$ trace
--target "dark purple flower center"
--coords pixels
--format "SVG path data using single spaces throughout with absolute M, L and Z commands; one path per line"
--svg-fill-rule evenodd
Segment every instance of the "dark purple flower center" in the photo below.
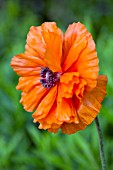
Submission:
M 58 72 L 53 72 L 47 67 L 41 69 L 41 74 L 40 72 L 41 77 L 40 81 L 43 87 L 49 89 L 54 86 L 55 86 L 55 85 L 59 79 L 60 77 L 60 73 Z

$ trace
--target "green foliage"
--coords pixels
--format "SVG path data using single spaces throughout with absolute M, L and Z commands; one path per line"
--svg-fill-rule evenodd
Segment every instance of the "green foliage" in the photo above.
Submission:
M 0 101 L 1 99 L 0 108 L 0 170 L 35 170 L 39 169 L 50 170 L 70 170 L 74 169 L 78 170 L 82 170 L 86 169 L 90 170 L 100 170 L 101 166 L 99 154 L 99 144 L 95 124 L 94 122 L 83 131 L 78 132 L 72 136 L 64 135 L 60 132 L 56 134 L 52 134 L 45 131 L 38 130 L 34 123 L 33 125 L 31 114 L 24 111 L 23 108 L 19 102 L 20 98 L 20 92 L 16 91 L 15 87 L 17 86 L 18 76 L 13 71 L 10 66 L 10 61 L 13 55 L 23 52 L 27 33 L 31 25 L 39 25 L 42 21 L 53 20 L 57 21 L 59 27 L 64 31 L 69 23 L 79 21 L 83 22 L 91 33 L 92 33 L 97 45 L 97 50 L 100 61 L 100 74 L 106 74 L 108 77 L 107 96 L 103 103 L 100 116 L 101 125 L 103 132 L 105 150 L 105 154 L 107 161 L 108 170 L 113 170 L 113 130 L 113 84 L 113 71 L 112 67 L 113 63 L 113 26 L 111 19 L 113 16 L 113 10 L 111 11 L 113 7 L 113 1 L 87 1 L 85 4 L 83 0 L 75 2 L 74 0 L 66 1 L 55 0 L 51 1 L 48 0 L 35 2 L 16 0 L 18 1 L 10 0 L 8 1 L 1 1 L 0 20 L 0 93 Z

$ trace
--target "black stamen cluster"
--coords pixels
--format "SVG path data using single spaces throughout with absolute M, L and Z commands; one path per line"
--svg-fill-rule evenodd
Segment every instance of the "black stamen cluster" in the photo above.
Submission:
M 40 74 L 42 78 L 41 77 L 40 81 L 44 88 L 50 89 L 51 87 L 55 86 L 55 85 L 59 78 L 58 74 L 59 76 L 59 73 L 58 72 L 54 72 L 54 73 L 47 67 L 41 69 L 41 73 Z

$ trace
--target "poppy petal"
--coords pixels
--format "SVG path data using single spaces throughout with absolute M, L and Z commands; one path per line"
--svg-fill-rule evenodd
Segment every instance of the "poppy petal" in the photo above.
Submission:
M 17 55 L 13 57 L 11 62 L 11 66 L 18 75 L 23 76 L 39 75 L 40 73 L 40 67 L 42 66 L 46 66 L 45 62 L 37 57 L 33 56 L 32 57 L 25 54 L 20 54 L 18 55 Z
M 78 115 L 80 119 L 83 123 L 88 125 L 89 124 L 93 121 L 99 112 L 101 107 L 101 103 L 103 100 L 106 94 L 106 89 L 107 77 L 105 76 L 99 76 L 97 80 L 97 85 L 93 90 L 89 92 L 86 92 L 85 91 L 83 100 L 78 110 Z
M 79 122 L 78 117 L 74 104 L 72 100 L 72 98 L 63 98 L 61 95 L 61 89 L 59 85 L 58 91 L 57 104 L 57 110 L 56 115 L 57 119 L 63 122 L 68 122 L 75 121 L 75 123 L 78 123 Z M 73 119 L 74 117 L 74 121 Z
M 48 131 L 49 132 L 57 133 L 59 129 L 60 128 L 49 128 Z
M 55 32 L 59 34 L 63 37 L 63 33 L 62 33 L 61 29 L 58 28 L 55 22 L 44 22 L 41 26 L 42 30 L 46 31 Z
M 64 45 L 65 59 L 63 67 L 63 70 L 67 70 L 68 69 L 71 71 L 75 71 L 79 72 L 81 78 L 85 79 L 87 82 L 86 90 L 92 90 L 95 86 L 96 88 L 98 73 L 99 70 L 98 65 L 98 61 L 95 44 L 91 35 L 83 24 L 79 23 L 75 23 L 71 25 L 70 25 L 67 30 L 64 39 Z
M 61 125 L 62 133 L 64 134 L 68 134 L 69 135 L 74 133 L 78 131 L 79 130 L 83 130 L 86 126 L 86 124 L 84 124 L 81 122 L 78 123 L 78 124 L 71 122 L 73 123 L 65 123 L 67 122 L 63 123 L 62 127 Z
M 41 86 L 36 86 L 29 92 L 28 93 L 22 92 L 22 96 L 20 102 L 21 103 L 23 104 L 25 110 L 29 112 L 31 112 L 35 110 L 38 106 L 42 99 L 48 92 L 49 91 L 45 88 L 44 88 L 40 85 Z
M 78 124 L 72 122 L 70 123 L 66 122 L 62 124 L 61 129 L 62 129 L 62 133 L 67 134 L 72 134 L 80 130 L 82 130 L 89 124 L 93 121 L 99 112 L 101 107 L 101 103 L 103 100 L 106 94 L 106 89 L 107 77 L 105 76 L 99 76 L 97 81 L 97 85 L 96 88 L 88 93 L 85 93 L 84 98 L 81 105 L 80 106 L 77 112 L 78 112 L 79 122 Z
M 57 85 L 55 86 L 52 88 L 51 88 L 49 92 L 43 99 L 36 110 L 33 114 L 32 116 L 35 120 L 35 122 L 38 121 L 38 120 L 43 118 L 47 116 L 49 112 L 55 101 L 57 93 Z
M 61 102 L 57 103 L 57 111 L 56 115 L 57 119 L 63 122 L 73 122 L 78 123 L 79 121 L 77 113 L 74 105 L 72 101 L 72 99 L 68 98 L 69 99 L 63 98 L 62 98 Z
M 84 79 L 80 78 L 79 79 L 79 83 L 74 86 L 74 91 L 73 89 L 75 96 L 76 94 L 76 96 L 80 101 L 83 97 L 83 95 L 85 88 L 85 87 L 87 84 L 87 83 Z
M 37 26 L 32 26 L 30 29 L 29 34 L 28 32 L 26 43 L 27 41 L 27 43 L 25 47 L 26 51 L 24 52 L 29 55 L 35 56 L 42 59 L 45 57 L 45 53 L 46 47 L 45 43 L 43 39 L 42 33 L 42 29 L 41 26 L 35 27 Z
M 60 92 L 61 90 L 61 97 L 70 98 L 73 96 L 73 88 L 75 83 L 77 85 L 79 82 L 79 73 L 77 72 L 71 72 L 69 73 L 63 73 L 65 74 L 61 75 L 60 80 L 60 85 L 59 85 L 61 89 Z
M 74 41 L 65 59 L 63 66 L 63 71 L 65 71 L 71 67 L 74 62 L 75 64 L 75 62 L 78 58 L 83 50 L 86 48 L 87 44 L 87 42 L 86 37 L 81 37 L 83 38 L 80 37 L 76 39 L 75 42 Z
M 19 82 L 17 86 L 16 87 L 17 90 L 21 90 L 26 93 L 28 93 L 30 91 L 36 86 L 40 85 L 40 77 L 36 76 L 30 76 L 28 77 L 21 77 L 19 78 Z
M 62 54 L 62 46 L 63 38 L 62 34 L 63 34 L 60 29 L 59 30 L 55 23 L 44 23 L 42 26 L 43 31 L 42 34 L 46 45 L 46 49 L 44 61 L 45 61 L 50 69 L 51 70 L 54 72 L 61 72 L 62 68 L 61 70 Z M 54 61 L 56 62 L 53 62 Z
M 81 77 L 87 81 L 87 87 L 86 91 L 87 90 L 93 89 L 96 86 L 97 82 L 97 78 L 99 69 L 98 64 L 98 60 L 96 50 L 94 48 L 95 45 L 92 39 L 91 35 L 88 37 L 87 38 L 88 43 L 87 46 L 82 52 L 74 66 L 75 66 L 75 67 L 80 74 L 80 78 Z
M 39 128 L 42 129 L 55 128 L 59 128 L 61 126 L 62 122 L 58 120 L 56 116 L 55 117 L 57 110 L 56 104 L 54 104 L 50 110 L 47 116 L 39 120 L 40 125 Z
M 74 23 L 70 25 L 69 26 L 66 31 L 65 35 L 64 36 L 64 45 L 63 43 L 64 55 L 66 57 L 68 55 L 69 51 L 74 43 L 76 39 L 77 40 L 79 37 L 83 36 L 81 37 L 85 37 L 85 34 L 87 36 L 89 34 L 87 30 L 84 25 L 79 22 L 78 23 Z

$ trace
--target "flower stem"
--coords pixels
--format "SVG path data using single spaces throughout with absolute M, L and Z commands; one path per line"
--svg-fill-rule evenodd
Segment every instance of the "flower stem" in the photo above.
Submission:
M 97 116 L 95 119 L 95 121 L 98 133 L 99 138 L 100 150 L 100 156 L 102 168 L 102 170 L 106 170 L 106 162 L 104 152 L 103 140 L 102 136 L 102 132 L 100 126 L 99 120 Z

